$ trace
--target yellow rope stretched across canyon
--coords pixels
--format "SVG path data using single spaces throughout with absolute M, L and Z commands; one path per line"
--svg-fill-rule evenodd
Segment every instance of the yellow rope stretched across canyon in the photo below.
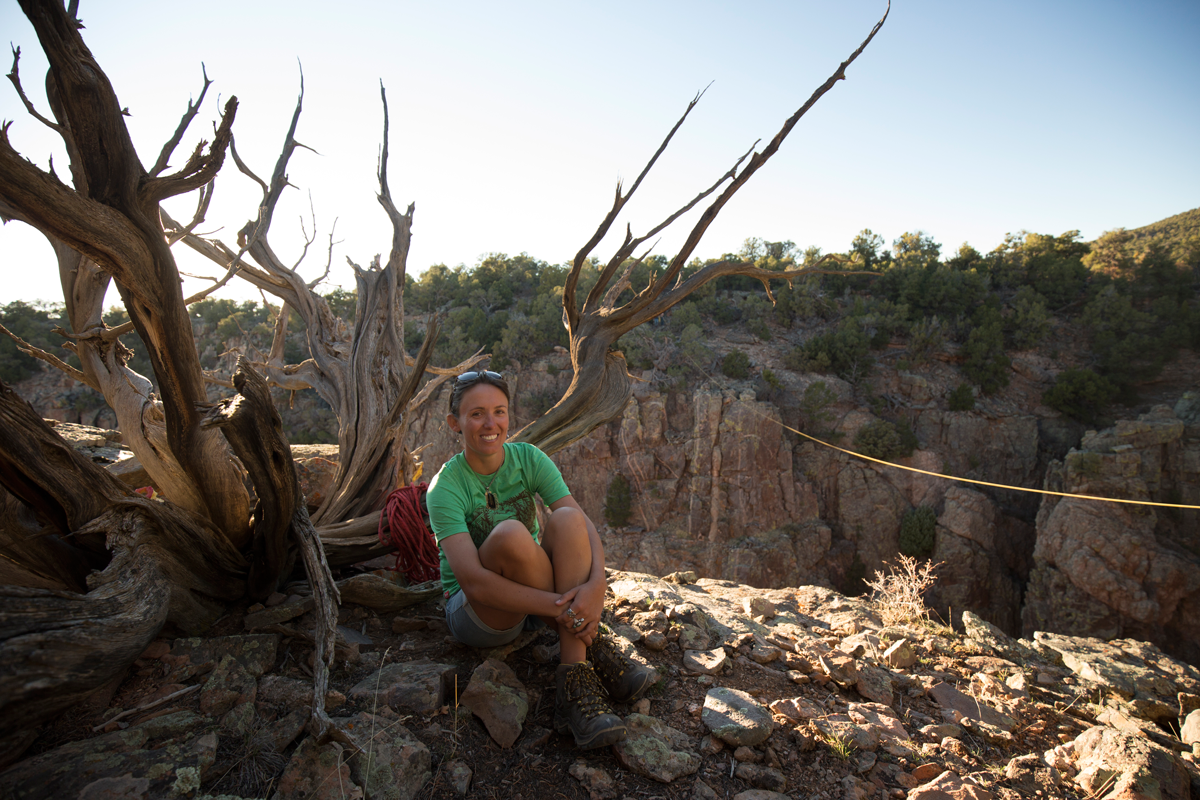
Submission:
M 1124 504 L 1183 509 L 1200 509 L 1198 505 L 1177 504 L 1104 497 L 1014 486 L 942 474 L 890 462 L 847 450 L 790 427 L 777 420 L 772 420 L 783 428 L 824 446 L 851 456 L 886 466 L 943 479 L 968 483 L 1002 489 L 1062 497 Z M 762 415 L 766 420 L 771 418 Z

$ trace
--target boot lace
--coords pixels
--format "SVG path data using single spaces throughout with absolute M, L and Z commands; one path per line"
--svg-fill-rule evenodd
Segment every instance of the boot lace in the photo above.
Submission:
M 601 633 L 593 643 L 589 653 L 597 670 L 601 671 L 612 679 L 618 679 L 624 676 L 625 671 L 629 668 L 629 659 L 616 647 L 608 636 Z
M 564 687 L 567 703 L 576 703 L 583 718 L 590 719 L 603 714 L 612 713 L 612 709 L 604 699 L 604 691 L 593 669 L 586 662 L 571 669 L 565 677 Z

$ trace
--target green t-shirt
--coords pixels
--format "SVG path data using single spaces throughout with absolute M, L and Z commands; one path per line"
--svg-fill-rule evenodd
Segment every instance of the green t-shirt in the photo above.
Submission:
M 535 541 L 540 541 L 534 496 L 538 494 L 547 506 L 570 494 L 557 467 L 540 449 L 529 443 L 505 443 L 504 462 L 498 472 L 487 476 L 478 475 L 468 464 L 462 452 L 445 463 L 430 483 L 426 497 L 431 527 L 439 544 L 441 580 L 447 596 L 460 589 L 440 542 L 448 536 L 467 532 L 478 549 L 498 523 L 508 519 L 518 519 L 531 533 Z M 485 485 L 498 500 L 496 509 L 489 509 L 486 504 Z

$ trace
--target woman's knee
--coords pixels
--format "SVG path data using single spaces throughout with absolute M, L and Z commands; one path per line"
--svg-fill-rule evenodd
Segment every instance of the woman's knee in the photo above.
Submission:
M 551 554 L 557 549 L 567 548 L 571 550 L 589 550 L 589 538 L 587 526 L 587 519 L 583 512 L 573 507 L 563 507 L 552 512 L 547 519 L 543 539 L 543 545 Z
M 502 571 L 503 568 L 535 557 L 539 548 L 527 528 L 518 520 L 506 520 L 497 524 L 479 549 L 480 561 L 485 567 L 494 571 Z
M 586 537 L 587 533 L 587 519 L 585 515 L 580 509 L 569 506 L 565 506 L 551 512 L 548 517 L 546 527 L 548 532 L 582 535 Z

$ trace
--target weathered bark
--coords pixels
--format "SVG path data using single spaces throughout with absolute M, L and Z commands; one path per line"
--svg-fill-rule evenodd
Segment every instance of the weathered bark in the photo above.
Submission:
M 201 142 L 182 169 L 168 177 L 148 173 L 141 164 L 128 133 L 115 92 L 79 35 L 77 20 L 56 0 L 22 0 L 21 7 L 32 23 L 50 65 L 46 88 L 56 122 L 50 124 L 62 137 L 70 155 L 74 190 L 19 156 L 5 134 L 0 136 L 0 197 L 29 224 L 98 265 L 116 281 L 133 324 L 144 341 L 159 384 L 167 450 L 183 476 L 170 489 L 173 502 L 216 521 L 219 532 L 237 546 L 248 538 L 248 500 L 237 469 L 220 434 L 201 430 L 196 403 L 207 400 L 205 384 L 192 337 L 191 326 L 179 288 L 179 276 L 158 216 L 161 199 L 204 186 L 221 167 L 236 109 L 236 99 L 231 97 L 211 149 L 206 153 Z M 92 306 L 71 309 L 73 315 L 93 316 Z M 74 285 L 65 294 L 70 304 L 76 296 Z M 82 292 L 95 303 L 94 286 Z M 169 142 L 160 162 L 174 149 Z M 146 458 L 147 469 L 153 469 L 153 457 Z
M 202 630 L 223 612 L 226 603 L 243 595 L 244 559 L 206 521 L 181 508 L 141 498 L 61 440 L 27 403 L 0 384 L 0 480 L 30 512 L 57 547 L 74 547 L 91 563 L 102 557 L 108 566 L 87 576 L 84 592 L 12 586 L 0 587 L 0 713 L 10 730 L 26 729 L 49 719 L 125 670 L 168 620 L 186 630 Z M 0 517 L 0 538 L 12 538 L 29 530 L 20 520 Z
M 210 406 L 204 418 L 203 425 L 220 429 L 249 473 L 258 497 L 253 516 L 254 524 L 248 553 L 249 567 L 246 589 L 248 599 L 264 601 L 289 574 L 296 560 L 290 534 L 296 509 L 305 507 L 288 444 L 282 430 L 282 421 L 271 399 L 268 385 L 240 358 L 233 382 L 238 394 Z
M 759 279 L 771 297 L 770 282 L 825 272 L 817 267 L 827 258 L 802 269 L 778 272 L 764 270 L 746 263 L 723 261 L 706 266 L 681 282 L 681 273 L 709 226 L 732 196 L 770 159 L 803 115 L 844 76 L 846 68 L 855 61 L 885 23 L 891 5 L 864 41 L 783 125 L 763 151 L 744 154 L 720 180 L 642 236 L 635 238 L 629 232 L 579 309 L 575 297 L 581 271 L 594 249 L 609 231 L 619 214 L 701 97 L 697 95 L 626 193 L 618 183 L 613 205 L 595 233 L 575 257 L 563 291 L 564 320 L 570 336 L 570 352 L 574 374 L 564 397 L 550 410 L 515 434 L 512 439 L 533 443 L 551 454 L 582 438 L 597 427 L 619 417 L 633 391 L 623 356 L 611 349 L 621 335 L 669 310 L 704 284 L 721 276 L 740 275 Z M 647 254 L 632 258 L 637 249 L 728 181 L 728 185 L 706 208 L 662 276 L 652 278 L 649 284 L 622 307 L 614 306 L 619 294 L 629 286 L 628 276 Z M 749 161 L 739 174 L 738 169 L 749 155 Z

